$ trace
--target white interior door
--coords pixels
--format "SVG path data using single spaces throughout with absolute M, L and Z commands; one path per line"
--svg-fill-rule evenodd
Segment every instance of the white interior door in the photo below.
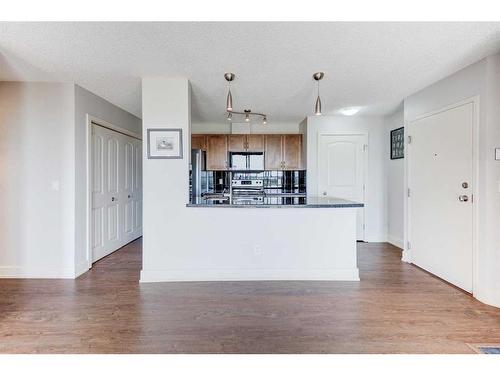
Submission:
M 138 159 L 137 151 L 142 146 L 139 140 L 109 129 L 96 125 L 92 125 L 91 162 L 91 184 L 92 188 L 91 197 L 92 201 L 91 224 L 91 241 L 92 263 L 116 250 L 142 235 L 142 218 L 137 207 L 142 207 L 142 176 L 140 172 L 143 158 Z
M 364 203 L 365 171 L 365 153 L 367 142 L 367 134 L 361 134 L 349 135 L 347 134 L 321 134 L 319 141 L 318 178 L 318 195 L 336 197 Z M 359 208 L 357 219 L 357 240 L 364 240 L 364 208 Z
M 409 181 L 410 195 L 409 202 L 410 212 L 409 235 L 413 263 L 455 285 L 467 291 L 472 292 L 473 248 L 473 210 L 472 206 L 473 146 L 473 124 L 474 108 L 472 102 L 422 119 L 409 124 L 409 133 L 411 140 L 409 147 Z

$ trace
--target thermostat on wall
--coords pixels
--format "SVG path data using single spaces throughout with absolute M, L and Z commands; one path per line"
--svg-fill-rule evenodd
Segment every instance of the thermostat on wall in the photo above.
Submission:
M 500 148 L 495 148 L 495 160 L 500 160 Z

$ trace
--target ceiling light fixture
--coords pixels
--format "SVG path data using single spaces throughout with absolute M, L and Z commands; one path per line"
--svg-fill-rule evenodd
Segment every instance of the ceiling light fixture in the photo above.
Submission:
M 262 124 L 264 125 L 267 124 L 267 115 L 262 113 L 253 112 L 249 109 L 246 109 L 242 112 L 233 110 L 233 102 L 230 87 L 231 82 L 235 79 L 235 74 L 231 73 L 224 73 L 224 77 L 228 83 L 228 92 L 226 100 L 226 104 L 227 120 L 232 121 L 233 115 L 245 115 L 244 122 L 250 122 L 251 118 L 250 116 L 259 116 L 263 118 Z
M 319 115 L 318 116 L 322 114 L 321 104 L 320 93 L 320 80 L 322 80 L 324 76 L 324 73 L 322 72 L 318 72 L 313 74 L 313 78 L 316 82 L 317 80 L 317 97 L 315 105 L 315 115 Z
M 342 115 L 349 116 L 355 115 L 355 114 L 359 112 L 361 108 L 359 107 L 347 107 L 339 110 L 339 111 Z

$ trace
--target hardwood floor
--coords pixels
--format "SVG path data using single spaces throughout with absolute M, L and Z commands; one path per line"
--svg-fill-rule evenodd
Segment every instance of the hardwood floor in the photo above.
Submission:
M 5 353 L 473 353 L 466 343 L 500 343 L 500 309 L 489 307 L 475 300 L 470 296 L 415 267 L 401 262 L 399 249 L 387 244 L 358 244 L 361 282 L 210 282 L 138 284 L 141 265 L 141 241 L 137 240 L 97 263 L 91 271 L 76 280 L 0 280 L 0 352 Z

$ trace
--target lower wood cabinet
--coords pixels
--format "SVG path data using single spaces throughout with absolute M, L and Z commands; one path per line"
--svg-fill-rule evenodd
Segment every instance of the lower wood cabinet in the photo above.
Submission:
M 225 135 L 206 135 L 206 143 L 207 147 L 206 154 L 206 166 L 207 170 L 224 170 L 228 169 L 228 137 Z

